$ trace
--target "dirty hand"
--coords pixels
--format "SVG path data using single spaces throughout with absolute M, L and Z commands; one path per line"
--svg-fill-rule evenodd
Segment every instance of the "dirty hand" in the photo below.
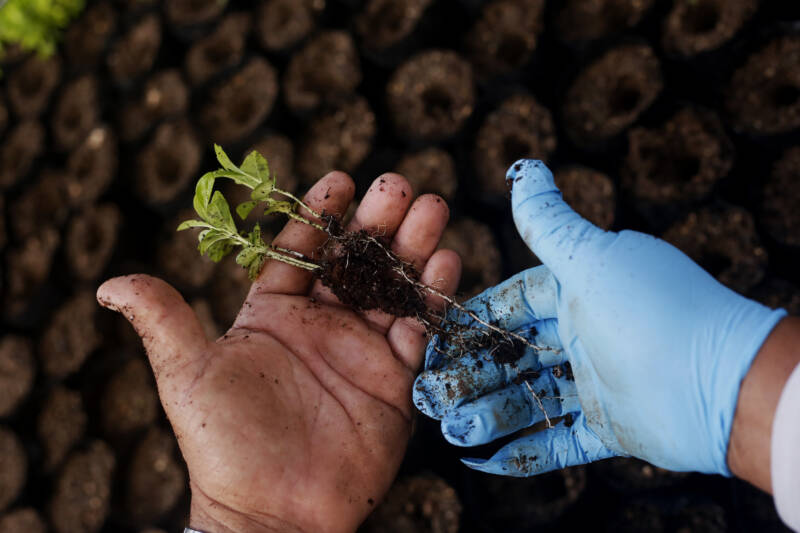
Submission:
M 564 416 L 553 428 L 528 434 L 508 444 L 488 460 L 464 459 L 465 464 L 480 471 L 517 476 L 526 476 L 618 455 L 632 455 L 667 469 L 730 475 L 726 454 L 741 381 L 765 338 L 785 313 L 768 309 L 727 289 L 677 249 L 658 238 L 632 231 L 604 232 L 579 216 L 563 201 L 550 172 L 540 161 L 521 160 L 508 171 L 514 219 L 522 238 L 545 265 L 521 273 L 471 300 L 468 305 L 485 318 L 524 334 L 542 350 L 530 349 L 514 364 L 497 364 L 488 353 L 448 358 L 430 346 L 426 358 L 426 370 L 414 385 L 414 403 L 425 413 L 442 421 L 442 431 L 449 442 L 463 447 L 483 444 L 545 420 Z
M 174 289 L 159 279 L 138 275 L 112 279 L 101 286 L 97 296 L 102 305 L 120 312 L 131 321 L 145 344 L 157 381 L 160 396 L 189 469 L 192 492 L 191 527 L 215 533 L 263 531 L 352 532 L 387 491 L 401 462 L 410 433 L 412 410 L 410 403 L 412 380 L 423 356 L 426 341 L 419 323 L 375 312 L 357 313 L 343 306 L 307 272 L 276 262 L 268 262 L 255 282 L 232 328 L 215 343 L 206 339 L 194 313 Z M 457 284 L 461 266 L 457 254 L 446 250 L 435 251 L 449 214 L 445 203 L 434 195 L 424 195 L 411 204 L 412 192 L 407 180 L 397 174 L 385 174 L 374 183 L 359 207 L 349 228 L 378 228 L 392 239 L 392 249 L 423 270 L 423 280 L 450 294 Z M 344 213 L 353 198 L 354 186 L 349 176 L 335 171 L 316 183 L 305 200 L 317 212 Z M 273 243 L 312 256 L 326 236 L 311 227 L 291 220 Z

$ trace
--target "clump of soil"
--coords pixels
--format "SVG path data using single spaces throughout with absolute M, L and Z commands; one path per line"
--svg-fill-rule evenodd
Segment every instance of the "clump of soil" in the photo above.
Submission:
M 112 76 L 117 83 L 124 86 L 130 84 L 141 76 L 147 73 L 152 68 L 161 45 L 162 35 L 161 21 L 157 15 L 152 14 L 144 17 L 130 28 L 112 47 L 107 57 L 107 65 Z
M 359 530 L 362 533 L 458 533 L 462 506 L 456 491 L 440 478 L 430 475 L 425 475 L 406 478 L 395 482 L 383 501 L 375 510 Z
M 468 298 L 476 295 L 489 287 L 497 284 L 501 279 L 501 257 L 497 242 L 489 227 L 473 219 L 462 217 L 451 222 L 444 231 L 439 246 L 444 249 L 451 249 L 458 253 L 462 262 L 462 274 L 458 292 Z
M 226 329 L 232 325 L 248 294 L 251 284 L 246 271 L 239 266 L 232 258 L 226 258 L 217 267 L 211 281 L 211 288 L 212 302 L 214 315 L 219 323 Z M 272 235 L 265 232 L 261 234 L 266 242 L 271 242 Z
M 674 472 L 663 469 L 634 458 L 623 458 L 619 457 L 601 461 L 592 464 L 591 469 L 595 472 L 614 490 L 625 492 L 634 492 L 650 490 L 676 485 L 687 478 L 689 474 L 684 472 Z
M 121 223 L 121 214 L 115 204 L 103 204 L 95 207 L 90 207 L 75 216 L 71 221 L 67 229 L 65 245 L 65 253 L 68 265 L 77 278 L 87 281 L 97 279 L 105 268 L 116 246 L 118 230 Z
M 267 0 L 260 5 L 256 17 L 257 33 L 261 44 L 267 51 L 280 51 L 293 47 L 309 35 L 314 28 L 316 15 L 325 8 L 325 0 Z
M 748 20 L 754 15 L 758 8 L 758 0 L 677 0 L 674 4 L 664 23 L 663 40 L 664 49 L 672 54 L 688 57 L 717 49 L 731 40 Z
M 277 75 L 274 68 L 263 58 L 255 57 L 229 79 L 221 84 L 212 91 L 209 100 L 200 112 L 201 122 L 217 143 L 232 143 L 242 139 L 254 131 L 266 118 L 272 110 L 278 91 Z
M 59 242 L 59 236 L 57 231 L 49 227 L 43 227 L 34 235 L 19 246 L 7 251 L 7 284 L 5 288 L 5 297 L 4 314 L 8 317 L 14 317 L 23 313 L 44 282 L 50 274 L 54 255 Z
M 569 166 L 558 170 L 554 176 L 555 183 L 562 192 L 564 200 L 578 213 L 602 229 L 610 229 L 614 222 L 616 209 L 616 196 L 613 181 L 604 173 L 582 166 Z
M 175 438 L 163 430 L 156 428 L 151 428 L 133 453 L 127 478 L 126 503 L 127 512 L 134 522 L 142 524 L 155 522 L 172 509 L 186 490 L 187 480 L 183 469 L 175 457 Z
M 486 4 L 480 17 L 466 36 L 465 43 L 470 58 L 477 72 L 483 77 L 507 73 L 521 67 L 529 61 L 536 47 L 539 35 L 543 29 L 544 0 L 495 0 Z
M 432 0 L 369 0 L 354 19 L 355 29 L 362 40 L 364 48 L 374 52 L 385 50 L 398 45 L 413 33 L 425 11 L 430 4 Z
M 137 158 L 136 189 L 140 196 L 149 204 L 163 204 L 171 201 L 187 187 L 198 171 L 202 156 L 202 151 L 191 125 L 184 118 L 176 121 L 167 122 L 158 127 L 151 142 L 141 150 Z
M 67 460 L 58 478 L 49 508 L 50 521 L 56 533 L 97 533 L 105 521 L 110 509 L 112 476 L 115 466 L 115 459 L 110 447 L 101 441 L 93 441 L 86 450 L 73 453 Z
M 737 129 L 753 135 L 769 135 L 787 133 L 800 127 L 800 47 L 800 36 L 786 36 L 775 39 L 758 52 L 752 54 L 741 68 L 734 73 L 727 94 L 726 105 L 731 115 L 732 122 Z
M 789 314 L 796 316 L 800 315 L 800 287 L 789 282 L 778 278 L 768 278 L 767 280 L 752 291 L 749 296 L 767 306 L 775 309 L 780 308 L 786 309 Z
M 93 127 L 98 123 L 100 114 L 98 99 L 98 82 L 92 75 L 85 75 L 67 84 L 61 92 L 51 119 L 51 131 L 57 146 L 63 150 L 71 150 L 84 140 Z
M 44 372 L 49 376 L 63 378 L 78 370 L 92 351 L 99 346 L 101 339 L 97 326 L 95 318 L 97 307 L 94 295 L 88 292 L 81 292 L 66 302 L 55 311 L 48 326 L 39 342 L 38 351 Z
M 664 233 L 663 238 L 683 251 L 726 286 L 741 293 L 745 293 L 759 283 L 764 277 L 768 258 L 766 250 L 762 247 L 756 231 L 753 217 L 746 211 L 739 207 L 716 205 L 690 214 Z
M 50 392 L 43 405 L 37 419 L 37 434 L 45 454 L 44 465 L 45 470 L 50 471 L 58 467 L 78 441 L 83 437 L 88 421 L 88 417 L 85 411 L 80 393 L 58 385 Z
M 33 55 L 10 74 L 6 83 L 8 100 L 16 115 L 20 117 L 32 118 L 39 117 L 50 102 L 50 98 L 56 85 L 61 80 L 61 63 L 56 55 L 49 58 L 43 58 Z
M 117 172 L 118 162 L 117 141 L 112 129 L 105 125 L 99 125 L 90 131 L 88 135 L 81 145 L 69 155 L 66 166 L 68 175 L 67 194 L 70 205 L 78 207 L 93 204 L 107 189 Z
M 179 116 L 186 112 L 189 104 L 189 93 L 180 73 L 177 69 L 168 69 L 155 74 L 147 81 L 139 98 L 123 107 L 120 114 L 120 130 L 123 141 L 131 141 L 138 140 L 155 124 L 165 118 Z
M 300 113 L 308 113 L 325 103 L 336 102 L 344 96 L 352 94 L 361 81 L 362 77 L 356 44 L 346 31 L 326 31 L 313 38 L 299 51 L 292 56 L 284 77 L 283 87 L 285 100 L 290 109 Z
M 34 508 L 22 508 L 10 512 L 0 518 L 0 531 L 7 533 L 46 533 L 47 530 L 46 525 Z
M 582 494 L 586 486 L 586 472 L 584 467 L 573 467 L 523 479 L 485 475 L 479 476 L 486 491 L 486 522 L 498 531 L 512 531 L 518 528 L 519 524 L 524 524 L 528 527 L 545 524 L 556 520 L 567 512 Z M 530 460 L 523 456 L 520 461 Z
M 458 185 L 455 163 L 452 156 L 446 151 L 436 147 L 432 147 L 404 156 L 398 163 L 395 171 L 408 179 L 416 196 L 430 193 L 439 195 L 450 203 L 454 199 Z
M 11 225 L 16 238 L 21 241 L 29 238 L 41 231 L 43 226 L 58 228 L 65 222 L 69 213 L 69 205 L 65 200 L 67 196 L 68 177 L 63 173 L 50 170 L 45 170 L 37 181 L 23 191 L 11 207 Z
M 25 178 L 44 149 L 45 135 L 44 129 L 38 121 L 26 121 L 20 123 L 6 135 L 0 149 L 0 188 L 9 187 Z
M 653 4 L 654 0 L 566 0 L 556 16 L 555 23 L 559 35 L 564 41 L 575 44 L 584 44 L 619 32 L 637 25 Z
M 217 0 L 165 0 L 165 5 L 164 7 L 167 18 L 171 23 L 177 26 L 188 26 L 201 24 L 209 22 L 218 17 L 224 10 L 228 2 Z
M 99 2 L 87 8 L 83 15 L 75 23 L 71 24 L 65 34 L 64 43 L 64 48 L 67 59 L 70 64 L 77 67 L 94 67 L 100 60 L 107 46 L 110 36 L 116 31 L 117 15 L 110 2 Z
M 415 140 L 432 141 L 445 139 L 458 133 L 472 114 L 475 104 L 475 92 L 473 75 L 471 66 L 454 52 L 443 50 L 431 50 L 419 54 L 408 60 L 395 71 L 387 86 L 387 104 L 397 131 L 403 136 Z
M 659 61 L 649 45 L 624 45 L 611 49 L 583 70 L 568 90 L 563 110 L 563 116 L 567 132 L 574 141 L 582 145 L 590 145 L 604 142 L 624 131 L 652 104 L 660 93 L 663 85 Z
M 197 251 L 197 236 L 200 229 L 191 229 L 179 232 L 174 231 L 182 221 L 192 218 L 196 214 L 191 210 L 183 210 L 165 224 L 163 233 L 168 237 L 158 245 L 156 261 L 159 268 L 170 282 L 182 287 L 191 288 L 198 288 L 204 286 L 211 278 L 215 269 L 215 264 L 205 256 L 199 257 Z
M 355 96 L 336 104 L 313 120 L 308 129 L 297 160 L 297 170 L 300 177 L 304 182 L 316 181 L 332 169 L 337 169 L 351 173 L 366 157 L 370 152 L 377 127 L 375 115 L 370 108 L 367 100 L 359 96 Z
M 760 208 L 761 214 L 760 221 L 774 239 L 782 244 L 792 246 L 800 246 L 800 199 L 800 145 L 786 151 L 775 165 L 771 174 L 764 186 Z
M 108 382 L 104 391 L 102 401 L 102 416 L 103 428 L 108 435 L 115 436 L 125 436 L 147 427 L 153 423 L 158 415 L 159 409 L 159 400 L 153 382 L 152 372 L 146 362 L 140 356 L 129 360 L 114 374 Z
M 653 204 L 666 205 L 686 205 L 706 198 L 716 183 L 728 174 L 734 163 L 733 147 L 716 115 L 706 110 L 687 108 L 679 112 L 660 127 L 655 129 L 637 128 L 628 133 L 629 147 L 623 174 L 623 185 L 643 208 Z
M 0 339 L 0 417 L 4 417 L 14 412 L 17 407 L 28 395 L 33 385 L 35 374 L 35 363 L 32 352 L 33 348 L 30 340 L 16 335 L 7 335 Z
M 25 484 L 27 475 L 27 458 L 23 447 L 17 436 L 7 428 L 0 426 L 0 512 L 6 508 L 15 501 Z
M 224 18 L 213 32 L 196 41 L 188 51 L 185 58 L 185 69 L 191 84 L 195 86 L 202 85 L 226 70 L 239 64 L 243 58 L 246 41 L 250 28 L 250 20 L 245 14 L 235 13 Z
M 509 166 L 520 158 L 534 158 L 546 161 L 556 148 L 557 143 L 555 126 L 550 112 L 538 103 L 533 96 L 525 94 L 517 94 L 505 100 L 496 110 L 489 114 L 476 135 L 475 146 L 473 155 L 481 193 L 497 197 L 505 197 L 508 191 L 505 181 L 506 172 Z

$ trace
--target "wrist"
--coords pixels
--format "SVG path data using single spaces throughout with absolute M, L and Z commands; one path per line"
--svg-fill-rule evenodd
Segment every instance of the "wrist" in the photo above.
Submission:
M 772 429 L 775 412 L 786 382 L 794 369 L 800 362 L 800 317 L 787 317 L 777 324 L 762 345 L 741 384 L 729 441 L 727 456 L 728 466 L 733 474 L 768 492 L 772 491 L 771 470 L 771 451 Z
M 208 497 L 192 483 L 192 497 L 189 527 L 205 533 L 304 533 L 302 529 L 277 517 L 263 514 L 249 514 L 240 512 L 230 508 Z

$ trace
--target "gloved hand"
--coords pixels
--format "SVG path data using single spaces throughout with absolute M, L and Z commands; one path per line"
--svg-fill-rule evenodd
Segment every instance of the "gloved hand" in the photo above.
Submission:
M 658 238 L 632 231 L 604 232 L 579 216 L 563 201 L 550 172 L 541 161 L 521 160 L 509 169 L 514 220 L 523 239 L 545 265 L 521 273 L 469 301 L 466 305 L 483 319 L 518 332 L 543 349 L 530 349 L 514 364 L 497 364 L 489 352 L 448 357 L 448 346 L 430 344 L 426 354 L 426 371 L 416 379 L 413 401 L 423 413 L 442 420 L 442 433 L 453 445 L 470 446 L 484 444 L 527 427 L 548 418 L 570 415 L 552 428 L 523 436 L 502 448 L 491 459 L 462 459 L 467 466 L 487 473 L 526 476 L 615 456 L 635 456 L 667 469 L 730 475 L 726 455 L 740 384 L 764 340 L 786 312 L 771 310 L 726 288 L 676 248 Z M 465 324 L 470 318 L 455 312 Z

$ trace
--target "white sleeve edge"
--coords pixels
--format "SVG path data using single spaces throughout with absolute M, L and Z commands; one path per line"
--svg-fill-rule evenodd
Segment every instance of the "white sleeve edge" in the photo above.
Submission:
M 773 422 L 771 446 L 771 467 L 772 485 L 777 511 L 781 518 L 788 526 L 796 531 L 800 531 L 800 365 L 798 365 L 791 374 L 781 394 Z

